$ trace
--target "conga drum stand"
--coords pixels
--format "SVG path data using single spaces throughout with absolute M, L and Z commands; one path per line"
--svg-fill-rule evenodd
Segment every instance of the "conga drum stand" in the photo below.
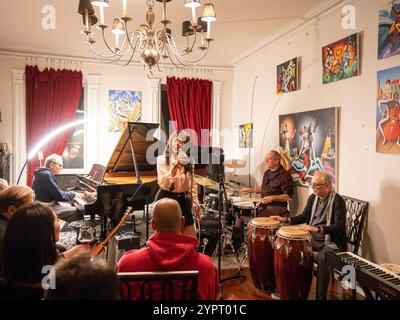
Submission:
M 219 282 L 220 296 L 220 300 L 224 299 L 223 298 L 222 289 L 222 282 L 239 278 L 246 279 L 246 276 L 240 274 L 240 264 L 236 275 L 223 279 L 222 280 L 221 269 L 221 265 L 222 247 L 221 243 L 222 229 L 221 231 L 222 223 L 221 218 L 224 211 L 223 203 L 227 203 L 227 199 L 225 186 L 224 179 L 221 179 L 223 180 L 219 182 L 219 213 L 218 217 L 219 221 L 218 228 L 218 264 Z

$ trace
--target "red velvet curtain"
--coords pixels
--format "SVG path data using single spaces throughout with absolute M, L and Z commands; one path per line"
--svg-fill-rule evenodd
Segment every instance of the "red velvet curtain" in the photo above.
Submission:
M 204 129 L 210 130 L 211 126 L 211 108 L 212 86 L 212 82 L 208 80 L 194 79 L 180 79 L 173 77 L 171 78 L 167 77 L 167 90 L 168 102 L 171 119 L 171 121 L 176 121 L 178 130 L 191 129 L 197 133 L 197 141 L 192 139 L 193 145 L 204 146 L 209 146 L 209 134 L 201 136 L 201 130 Z
M 80 71 L 45 69 L 44 71 L 40 72 L 37 66 L 26 66 L 25 72 L 26 92 L 26 131 L 27 153 L 34 148 L 37 143 L 53 130 L 76 119 L 76 113 L 82 91 L 82 74 Z M 53 153 L 62 154 L 71 135 L 72 129 L 62 132 L 46 145 L 42 149 L 44 158 Z M 33 177 L 33 171 L 40 165 L 37 156 L 28 162 L 28 179 L 27 184 L 31 185 Z

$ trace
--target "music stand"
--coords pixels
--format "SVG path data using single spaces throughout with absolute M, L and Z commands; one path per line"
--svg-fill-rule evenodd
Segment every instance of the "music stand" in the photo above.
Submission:
M 149 237 L 149 225 L 148 221 L 149 215 L 149 205 L 152 201 L 154 196 L 158 190 L 158 186 L 156 182 L 155 183 L 145 184 L 140 184 L 138 188 L 132 196 L 128 201 L 131 203 L 132 202 L 138 201 L 145 200 L 144 211 L 144 217 L 146 225 L 146 238 L 145 243 L 140 247 L 143 247 L 146 243 Z
M 225 211 L 223 207 L 224 203 L 226 204 L 227 202 L 227 198 L 225 186 L 224 177 L 223 177 L 221 181 L 219 183 L 219 199 L 218 230 L 218 266 L 219 280 L 219 284 L 220 300 L 223 300 L 222 289 L 222 282 L 241 278 L 246 280 L 246 276 L 240 274 L 240 265 L 236 275 L 223 279 L 222 280 L 221 269 L 221 265 L 222 247 L 221 243 L 222 225 L 221 217 L 223 212 Z

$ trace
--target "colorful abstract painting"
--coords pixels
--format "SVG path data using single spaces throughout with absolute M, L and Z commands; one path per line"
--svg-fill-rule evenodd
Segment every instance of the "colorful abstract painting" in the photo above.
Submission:
M 325 171 L 332 175 L 334 181 L 336 184 L 337 170 L 337 122 L 338 108 L 323 109 L 284 115 L 279 116 L 280 139 L 279 144 L 283 167 L 291 173 L 294 181 L 297 185 L 304 186 L 308 186 L 311 179 L 316 171 Z
M 128 121 L 136 122 L 140 121 L 141 115 L 141 92 L 137 91 L 110 90 L 109 90 L 108 108 L 109 112 L 110 119 L 109 124 L 109 132 L 122 132 L 125 128 Z
M 379 10 L 379 19 L 378 42 L 378 59 L 383 59 L 400 53 L 400 0 L 395 0 L 397 1 L 392 1 L 385 6 Z
M 247 124 L 239 125 L 239 148 L 252 148 L 253 146 L 253 123 L 249 123 Z
M 284 63 L 277 66 L 277 94 L 281 94 L 296 91 L 298 90 L 298 73 L 299 75 L 298 66 L 298 58 L 293 59 L 288 61 Z
M 325 84 L 341 80 L 359 75 L 359 55 L 358 34 L 354 34 L 322 48 L 322 57 L 323 79 L 323 83 Z
M 384 153 L 400 153 L 400 71 L 400 66 L 388 69 L 377 72 L 377 96 L 376 119 L 376 151 Z

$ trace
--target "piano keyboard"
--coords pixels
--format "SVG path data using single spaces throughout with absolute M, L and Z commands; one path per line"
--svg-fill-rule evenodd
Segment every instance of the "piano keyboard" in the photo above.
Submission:
M 339 253 L 327 254 L 327 263 L 340 271 L 344 265 L 351 265 L 355 267 L 356 273 L 356 280 L 363 289 L 365 287 L 377 293 L 378 296 L 383 299 L 400 299 L 400 275 L 390 271 L 357 255 L 350 252 L 341 252 Z M 340 258 L 340 262 L 336 260 Z
M 393 277 L 393 280 L 388 280 L 391 281 L 396 285 L 400 285 L 400 275 L 394 273 L 389 270 L 382 267 L 381 266 L 371 262 L 355 254 L 350 252 L 344 252 L 337 255 L 348 261 L 352 264 L 356 266 L 362 267 L 364 269 L 368 270 L 373 273 L 377 275 L 381 276 L 385 279 L 392 279 Z

